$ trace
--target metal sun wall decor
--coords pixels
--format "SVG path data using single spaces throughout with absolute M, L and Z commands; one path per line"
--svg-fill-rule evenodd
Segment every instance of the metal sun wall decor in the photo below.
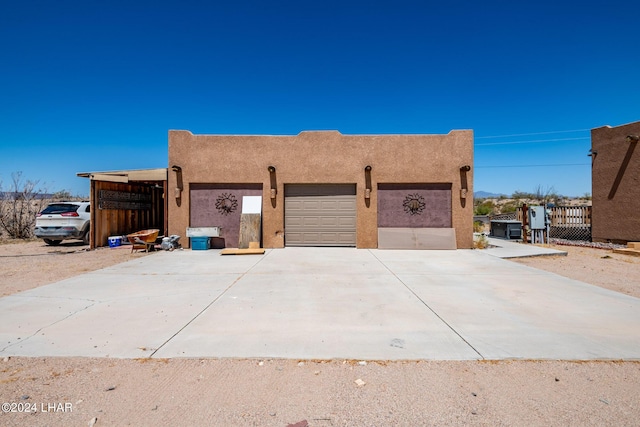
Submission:
M 405 198 L 403 203 L 404 211 L 411 215 L 420 215 L 424 210 L 426 205 L 424 199 L 424 197 L 417 193 L 412 194 L 408 194 Z
M 217 197 L 215 206 L 218 211 L 223 215 L 228 215 L 237 210 L 238 204 L 236 197 L 231 193 L 223 193 Z

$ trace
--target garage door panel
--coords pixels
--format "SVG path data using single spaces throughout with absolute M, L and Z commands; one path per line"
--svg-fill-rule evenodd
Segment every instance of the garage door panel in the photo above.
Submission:
M 303 227 L 306 228 L 310 228 L 319 227 L 321 222 L 321 218 L 319 217 L 303 217 Z
M 285 197 L 312 196 L 337 196 L 342 195 L 347 196 L 351 196 L 355 194 L 355 184 L 285 184 Z
M 303 200 L 297 200 L 293 199 L 295 200 L 290 200 L 287 202 L 291 209 L 299 210 L 303 208 Z
M 348 217 L 352 215 L 352 211 L 348 210 L 314 210 L 316 209 L 311 210 L 301 209 L 296 212 L 304 212 L 305 216 L 326 217 Z M 292 213 L 293 211 L 288 205 L 284 206 L 289 209 L 288 213 Z M 295 212 L 294 215 L 298 215 Z
M 331 184 L 321 185 L 285 185 L 285 237 L 287 246 L 355 246 L 356 240 L 356 206 L 355 185 L 335 185 Z
M 321 201 L 318 208 L 324 211 L 327 211 L 327 214 L 334 212 L 337 210 L 337 202 L 334 200 L 323 200 L 325 201 Z
M 338 219 L 338 223 L 337 225 L 341 227 L 346 227 L 355 229 L 356 225 L 356 218 L 352 217 L 339 217 Z
M 356 236 L 355 233 L 336 233 L 333 238 L 334 239 L 346 245 L 351 244 L 351 242 L 355 241 Z
M 330 227 L 334 228 L 339 226 L 339 217 L 325 217 L 323 218 L 319 218 L 320 222 L 321 227 Z
M 302 242 L 304 239 L 304 233 L 297 232 L 287 231 L 286 235 L 287 239 L 293 241 L 298 242 Z M 293 246 L 291 245 L 289 244 L 289 246 Z
M 289 240 L 294 240 L 296 244 L 287 244 L 290 246 L 336 246 L 342 245 L 347 246 L 352 246 L 355 239 L 355 233 L 339 233 L 331 232 L 327 233 L 315 232 L 294 233 L 288 232 L 287 236 Z
M 289 218 L 288 225 L 290 227 L 303 227 L 304 224 L 303 223 L 304 218 L 302 217 L 292 217 L 294 218 Z
M 350 242 L 352 235 L 349 233 L 326 233 L 321 236 L 321 239 L 327 244 L 332 244 L 333 242 L 346 243 Z
M 350 203 L 348 204 L 344 203 L 340 203 L 337 210 L 340 212 L 346 212 L 350 213 L 351 212 L 356 211 L 356 206 L 355 201 L 354 203 Z
M 323 209 L 321 201 L 308 199 L 302 199 L 301 208 L 302 209 L 309 211 L 318 211 Z
M 332 230 L 341 231 L 353 231 L 356 224 L 355 218 L 349 217 L 298 217 L 294 218 L 289 218 L 287 222 L 287 230 L 292 231 L 317 230 L 324 230 L 328 231 Z

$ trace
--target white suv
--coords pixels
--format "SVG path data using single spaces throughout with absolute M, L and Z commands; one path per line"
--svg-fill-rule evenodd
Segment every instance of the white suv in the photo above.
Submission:
M 57 202 L 49 204 L 43 211 L 37 214 L 34 234 L 38 238 L 42 238 L 46 244 L 55 246 L 60 244 L 62 240 L 69 239 L 81 239 L 85 244 L 89 244 L 90 214 L 90 202 L 82 202 Z

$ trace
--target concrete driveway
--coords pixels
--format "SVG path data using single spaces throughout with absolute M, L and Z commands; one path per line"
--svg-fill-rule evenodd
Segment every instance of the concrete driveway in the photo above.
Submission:
M 71 356 L 128 358 L 149 357 L 161 358 L 182 357 L 401 360 L 546 359 L 584 360 L 595 359 L 640 360 L 640 299 L 621 294 L 508 261 L 478 250 L 430 251 L 363 250 L 348 248 L 288 248 L 267 251 L 263 256 L 220 256 L 218 250 L 162 252 L 0 299 L 0 356 Z

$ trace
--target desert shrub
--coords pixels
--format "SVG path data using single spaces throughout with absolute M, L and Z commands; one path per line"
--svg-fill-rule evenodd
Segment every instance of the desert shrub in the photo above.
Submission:
M 521 204 L 521 203 L 514 201 L 510 201 L 502 205 L 501 212 L 499 213 L 506 213 L 515 212 L 517 209 Z
M 474 215 L 489 215 L 493 213 L 494 209 L 494 203 L 490 200 L 486 200 L 476 205 L 474 209 Z
M 484 234 L 477 234 L 479 235 L 474 235 L 474 248 L 477 249 L 484 249 L 488 247 L 489 246 L 489 242 L 487 238 Z
M 10 238 L 17 239 L 24 239 L 32 237 L 35 224 L 36 214 L 42 210 L 48 203 L 49 199 L 43 197 L 44 191 L 37 189 L 38 182 L 28 180 L 23 181 L 21 172 L 12 173 L 12 182 L 7 191 L 3 191 L 2 184 L 0 181 L 0 230 Z
M 525 192 L 521 191 L 516 191 L 512 194 L 512 198 L 515 199 L 530 199 L 535 198 L 535 195 L 532 193 Z
M 69 191 L 65 190 L 60 190 L 52 195 L 51 197 L 53 200 L 60 201 L 70 201 L 74 199 L 74 198 Z
M 484 223 L 481 221 L 474 221 L 473 228 L 474 232 L 479 233 L 484 231 Z

